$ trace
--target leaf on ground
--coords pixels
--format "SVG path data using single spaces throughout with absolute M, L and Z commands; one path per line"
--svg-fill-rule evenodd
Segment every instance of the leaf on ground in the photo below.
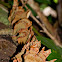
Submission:
M 57 61 L 55 62 L 61 62 L 62 60 L 62 47 L 61 49 L 58 45 L 57 47 L 54 42 L 52 42 L 54 41 L 45 37 L 40 36 L 36 36 L 38 40 L 41 40 L 41 43 L 47 47 L 51 49 L 52 49 L 52 53 L 51 54 L 48 58 L 48 60 L 50 60 L 54 58 L 56 59 L 57 57 Z
M 55 62 L 62 62 L 61 55 L 57 53 L 58 52 L 52 49 L 51 50 L 52 53 L 48 56 L 47 60 L 48 58 L 48 60 L 57 59 Z

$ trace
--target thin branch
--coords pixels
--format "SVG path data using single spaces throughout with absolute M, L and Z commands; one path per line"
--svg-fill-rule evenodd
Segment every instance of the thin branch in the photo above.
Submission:
M 57 45 L 61 47 L 62 47 L 62 46 L 55 37 L 56 36 L 54 36 L 50 33 L 49 32 L 44 25 L 39 22 L 32 14 L 32 12 L 30 16 L 35 20 L 33 21 L 37 21 L 36 22 L 44 31 L 56 44 Z M 23 1 L 24 0 L 22 0 L 22 4 L 24 4 Z M 26 4 L 25 7 L 27 7 Z M 41 16 L 41 15 L 40 14 L 40 16 Z
M 1 4 L 0 3 L 0 8 L 3 10 L 8 13 L 8 9 Z
M 28 2 L 27 2 L 31 7 L 38 15 L 40 19 L 40 20 L 45 26 L 52 35 L 56 34 L 54 33 L 54 29 L 51 24 L 50 24 L 48 20 L 43 14 L 40 10 L 40 8 L 38 4 L 39 3 L 34 2 L 34 0 L 28 0 Z
M 40 32 L 45 33 L 43 30 L 40 30 Z
M 20 0 L 22 3 L 23 4 L 22 7 L 26 7 L 27 10 L 28 8 L 26 5 L 28 0 L 27 1 L 26 0 L 24 4 L 23 0 Z
M 28 2 L 27 2 L 31 7 L 38 15 L 40 19 L 40 20 L 45 26 L 49 32 L 49 34 L 50 32 L 52 36 L 53 35 L 58 41 L 59 42 L 61 43 L 61 40 L 57 32 L 54 28 L 49 22 L 48 20 L 43 14 L 40 10 L 40 8 L 38 4 L 39 3 L 37 3 L 33 0 L 28 0 Z
M 51 35 L 45 27 L 33 16 L 31 12 L 31 15 L 30 16 L 35 20 L 33 21 L 37 21 L 36 22 L 44 31 L 46 33 L 56 44 L 57 45 L 61 47 L 62 47 L 62 46 L 55 37 Z

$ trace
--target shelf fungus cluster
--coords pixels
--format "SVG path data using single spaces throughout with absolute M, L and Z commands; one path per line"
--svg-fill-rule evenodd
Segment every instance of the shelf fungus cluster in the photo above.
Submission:
M 8 19 L 14 27 L 13 32 L 13 36 L 12 37 L 14 41 L 18 41 L 19 45 L 21 43 L 25 43 L 30 40 L 30 39 L 34 34 L 32 30 L 32 26 L 31 28 L 32 22 L 28 19 L 30 12 L 31 11 L 27 10 L 26 13 L 23 8 L 20 6 L 18 7 L 17 3 L 18 4 L 16 0 L 14 0 L 14 2 L 12 10 L 10 11 L 10 15 Z
M 11 23 L 13 27 L 13 34 L 12 39 L 16 42 L 17 41 L 20 45 L 20 43 L 24 43 L 25 44 L 21 51 L 22 52 L 20 52 L 16 55 L 14 55 L 16 56 L 12 58 L 13 60 L 13 62 L 24 62 L 22 61 L 27 62 L 53 62 L 57 60 L 55 59 L 54 59 L 50 61 L 46 61 L 46 59 L 49 55 L 51 52 L 51 50 L 50 49 L 46 51 L 44 51 L 45 47 L 44 46 L 40 52 L 39 50 L 41 46 L 41 42 L 37 40 L 32 30 L 32 22 L 28 19 L 30 12 L 29 10 L 25 11 L 24 10 L 22 7 L 23 6 L 18 6 L 18 0 L 14 0 L 13 7 L 11 11 L 10 12 L 9 18 L 8 19 Z M 22 58 L 23 58 L 23 59 L 22 60 Z
M 16 61 L 21 62 L 24 60 L 24 62 L 53 62 L 57 60 L 55 59 L 54 59 L 50 61 L 46 61 L 46 59 L 49 55 L 51 53 L 51 49 L 50 49 L 46 51 L 44 51 L 45 47 L 44 46 L 40 52 L 39 49 L 41 46 L 41 42 L 37 40 L 35 36 L 34 36 L 31 41 L 32 42 L 29 42 L 26 44 L 24 46 L 21 51 L 22 52 L 20 52 L 16 55 L 14 55 L 16 56 L 12 58 L 14 59 L 13 62 L 18 62 Z M 23 59 L 22 61 L 22 57 L 23 55 Z

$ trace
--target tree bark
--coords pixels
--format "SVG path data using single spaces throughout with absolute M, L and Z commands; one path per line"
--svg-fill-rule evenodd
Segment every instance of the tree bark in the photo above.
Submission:
M 62 0 L 57 0 L 59 1 L 57 7 L 57 9 L 58 15 L 59 24 L 62 28 Z

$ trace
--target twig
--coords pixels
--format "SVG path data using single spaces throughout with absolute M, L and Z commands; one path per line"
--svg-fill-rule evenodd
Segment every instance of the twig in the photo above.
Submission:
M 43 30 L 40 30 L 40 32 L 45 33 Z
M 30 16 L 35 20 L 33 21 L 36 21 L 38 25 L 42 28 L 47 35 L 53 40 L 56 44 L 57 45 L 61 47 L 62 47 L 62 46 L 55 37 L 51 35 L 48 31 L 37 19 L 31 14 Z
M 1 4 L 0 3 L 0 8 L 3 10 L 8 13 L 8 9 Z
M 22 3 L 23 4 L 22 7 L 26 7 L 27 10 L 28 8 L 26 5 L 28 0 L 27 1 L 26 0 L 24 4 L 23 0 L 20 0 Z
M 52 35 L 59 41 L 57 42 L 61 42 L 60 38 L 57 32 L 58 31 L 55 31 L 54 27 L 50 24 L 48 20 L 43 14 L 40 10 L 40 8 L 38 4 L 39 3 L 37 3 L 33 0 L 28 0 L 28 2 L 27 3 L 31 6 L 34 11 L 35 9 L 35 11 L 38 15 L 40 19 L 40 20 L 45 26 L 49 32 L 50 34 L 51 32 L 51 36 Z
M 43 14 L 40 10 L 40 8 L 38 4 L 39 3 L 34 2 L 34 0 L 28 0 L 28 2 L 27 2 L 31 7 L 38 15 L 40 19 L 40 20 L 45 26 L 52 35 L 56 34 L 54 33 L 54 29 L 50 23 L 49 24 L 48 20 Z
M 49 37 L 53 40 L 56 44 L 57 45 L 61 47 L 62 47 L 62 46 L 55 37 L 56 36 L 54 36 L 51 34 L 49 32 L 45 27 L 45 26 L 40 23 L 32 14 L 32 12 L 30 16 L 38 23 L 36 24 L 40 24 L 39 25 Z M 25 7 L 27 7 L 26 4 Z M 23 2 L 21 3 L 24 4 Z M 23 1 L 23 0 L 22 0 L 22 1 Z

